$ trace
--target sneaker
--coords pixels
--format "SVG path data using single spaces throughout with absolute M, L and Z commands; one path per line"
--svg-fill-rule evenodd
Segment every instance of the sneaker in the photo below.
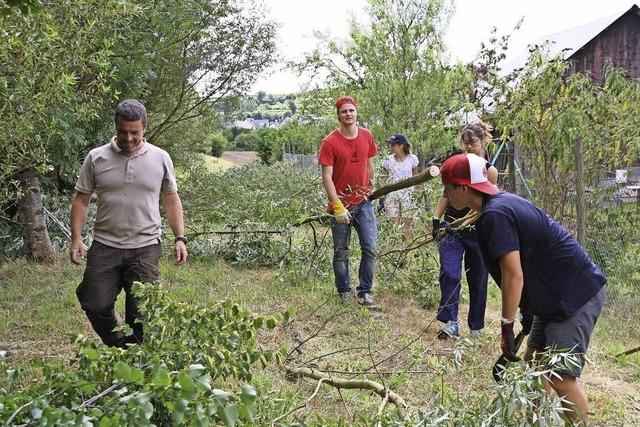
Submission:
M 351 298 L 351 293 L 349 292 L 339 292 L 339 297 L 341 302 L 344 303 L 349 303 Z
M 372 296 L 370 293 L 364 293 L 358 297 L 358 304 L 365 306 L 371 306 L 374 304 Z
M 458 322 L 456 321 L 448 321 L 444 327 L 438 332 L 437 337 L 439 339 L 457 338 L 458 336 Z
M 483 332 L 483 330 L 481 329 L 477 330 L 470 330 L 470 336 L 474 338 L 476 338 L 482 336 Z

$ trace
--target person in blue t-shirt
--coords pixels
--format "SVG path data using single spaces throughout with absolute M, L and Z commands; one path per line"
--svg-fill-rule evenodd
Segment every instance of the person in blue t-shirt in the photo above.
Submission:
M 591 334 L 604 304 L 606 277 L 581 246 L 564 227 L 552 219 L 533 203 L 513 194 L 502 192 L 487 180 L 486 160 L 472 154 L 460 154 L 447 159 L 440 170 L 447 200 L 457 209 L 470 208 L 481 214 L 476 226 L 481 249 L 486 265 L 502 292 L 501 347 L 504 358 L 516 361 L 513 326 L 518 307 L 534 316 L 524 359 L 530 360 L 548 350 L 569 352 L 573 363 L 549 367 L 560 376 L 547 379 L 551 387 L 567 401 L 563 405 L 569 410 L 567 415 L 575 421 L 580 420 L 588 426 L 588 406 L 586 398 L 577 381 L 582 369 Z

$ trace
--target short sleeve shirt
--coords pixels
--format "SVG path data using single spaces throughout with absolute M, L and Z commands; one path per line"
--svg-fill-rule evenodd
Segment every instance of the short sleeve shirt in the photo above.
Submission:
M 485 262 L 492 276 L 500 286 L 501 282 L 500 258 L 510 252 L 519 251 L 523 273 L 524 285 L 520 306 L 533 314 L 549 319 L 564 319 L 570 316 L 594 296 L 606 282 L 606 277 L 599 267 L 592 261 L 582 247 L 565 228 L 551 218 L 530 201 L 509 193 L 503 192 L 485 198 L 482 214 L 477 224 L 477 232 Z
M 75 187 L 76 191 L 87 194 L 97 193 L 97 209 L 94 227 L 94 239 L 106 245 L 118 248 L 138 248 L 157 243 L 161 235 L 161 220 L 159 206 L 161 192 L 171 193 L 178 192 L 173 164 L 167 152 L 145 141 L 139 151 L 131 157 L 121 151 L 113 138 L 111 142 L 90 151 L 83 164 Z
M 397 161 L 393 154 L 383 159 L 382 163 L 382 167 L 388 171 L 392 183 L 409 178 L 413 176 L 413 169 L 417 167 L 419 163 L 418 157 L 413 154 L 409 154 L 401 161 Z
M 358 135 L 352 139 L 345 138 L 337 128 L 322 141 L 318 164 L 333 167 L 332 179 L 339 197 L 347 208 L 352 208 L 365 200 L 370 190 L 370 179 L 368 167 L 368 159 L 375 156 L 377 152 L 375 141 L 370 131 L 358 126 Z

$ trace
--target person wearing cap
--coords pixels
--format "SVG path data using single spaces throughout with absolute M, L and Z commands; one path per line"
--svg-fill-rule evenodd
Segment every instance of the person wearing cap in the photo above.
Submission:
M 441 339 L 455 338 L 459 335 L 458 314 L 461 288 L 462 268 L 463 260 L 469 293 L 469 308 L 467 323 L 472 336 L 479 335 L 484 327 L 484 319 L 486 306 L 488 273 L 483 261 L 475 229 L 471 227 L 452 233 L 442 233 L 441 229 L 448 229 L 447 224 L 465 216 L 470 212 L 468 208 L 459 210 L 452 206 L 443 195 L 439 200 L 434 213 L 432 231 L 433 238 L 440 243 L 438 245 L 440 264 L 439 282 L 441 291 L 441 298 L 437 315 L 437 319 L 445 325 L 436 336 Z M 466 125 L 462 130 L 460 136 L 460 141 L 465 152 L 472 153 L 483 157 L 487 155 L 485 145 L 492 138 L 487 125 L 480 122 Z M 497 181 L 498 172 L 495 167 L 491 166 L 487 163 L 488 178 L 494 185 Z
M 372 290 L 376 259 L 377 242 L 377 226 L 373 208 L 367 197 L 371 191 L 374 174 L 373 158 L 377 153 L 376 143 L 370 131 L 357 125 L 357 113 L 356 100 L 350 96 L 343 96 L 337 99 L 335 106 L 340 126 L 322 140 L 318 162 L 322 168 L 322 182 L 328 198 L 328 210 L 334 217 L 332 221 L 333 253 L 333 267 L 335 278 L 335 286 L 341 300 L 347 303 L 350 299 L 351 289 L 349 270 L 349 247 L 352 227 L 357 231 L 361 249 L 361 259 L 359 269 L 359 283 L 357 289 L 358 304 L 373 306 Z
M 162 250 L 160 240 L 162 232 L 159 205 L 161 200 L 170 226 L 176 239 L 174 248 L 177 265 L 183 265 L 187 258 L 187 241 L 184 235 L 183 212 L 172 161 L 168 153 L 146 141 L 144 137 L 147 121 L 146 108 L 138 100 L 122 100 L 115 108 L 115 122 L 116 134 L 109 143 L 91 150 L 85 158 L 75 188 L 76 192 L 71 206 L 71 236 L 70 261 L 75 264 L 82 264 L 86 257 L 86 266 L 82 280 L 76 291 L 77 297 L 93 328 L 107 346 L 123 347 L 129 343 L 141 343 L 143 339 L 143 327 L 136 297 L 132 293 L 133 282 L 156 283 L 159 279 L 159 261 Z M 93 192 L 97 195 L 97 209 L 95 218 L 93 243 L 87 252 L 80 238 Z M 117 296 L 123 289 L 126 295 L 125 306 L 125 322 L 132 328 L 132 335 L 126 336 L 121 330 L 114 330 L 118 325 L 114 310 Z
M 563 405 L 568 409 L 567 416 L 588 426 L 588 403 L 577 381 L 585 361 L 585 356 L 594 327 L 604 305 L 606 277 L 600 268 L 592 261 L 583 248 L 568 231 L 533 203 L 516 195 L 500 191 L 488 180 L 485 160 L 473 154 L 459 154 L 446 160 L 441 169 L 441 177 L 448 200 L 457 209 L 469 208 L 481 213 L 476 225 L 481 250 L 490 273 L 502 291 L 501 348 L 505 359 L 516 361 L 513 329 L 518 307 L 534 315 L 525 353 L 526 361 L 556 352 L 570 353 L 564 362 L 549 367 L 556 375 L 546 379 L 559 396 L 564 398 Z
M 394 134 L 386 140 L 389 145 L 392 153 L 382 161 L 382 166 L 387 172 L 392 183 L 406 179 L 418 173 L 417 167 L 419 163 L 418 157 L 411 153 L 411 146 L 404 134 Z M 403 225 L 404 229 L 403 239 L 407 244 L 410 239 L 410 231 L 413 224 L 413 215 L 416 208 L 413 199 L 413 187 L 408 187 L 388 194 L 385 199 L 385 211 L 388 217 L 392 219 L 397 225 Z

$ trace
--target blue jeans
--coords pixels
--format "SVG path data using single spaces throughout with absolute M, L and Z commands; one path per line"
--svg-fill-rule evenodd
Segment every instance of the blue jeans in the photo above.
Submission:
M 361 250 L 361 259 L 359 269 L 359 285 L 356 290 L 359 296 L 371 292 L 375 268 L 376 256 L 377 225 L 371 201 L 366 200 L 350 210 L 352 221 L 347 224 L 342 224 L 332 219 L 332 233 L 334 250 L 333 259 L 333 267 L 335 278 L 335 285 L 338 292 L 351 292 L 351 286 L 349 274 L 349 248 L 352 226 L 357 231 Z
M 441 299 L 437 319 L 442 322 L 457 320 L 460 295 L 461 266 L 464 257 L 464 264 L 469 291 L 470 302 L 468 320 L 468 327 L 473 330 L 479 330 L 483 328 L 487 296 L 487 288 L 488 272 L 484 264 L 477 237 L 471 233 L 463 231 L 460 235 L 448 235 L 439 243 L 440 267 L 440 274 L 439 279 L 441 291 Z

